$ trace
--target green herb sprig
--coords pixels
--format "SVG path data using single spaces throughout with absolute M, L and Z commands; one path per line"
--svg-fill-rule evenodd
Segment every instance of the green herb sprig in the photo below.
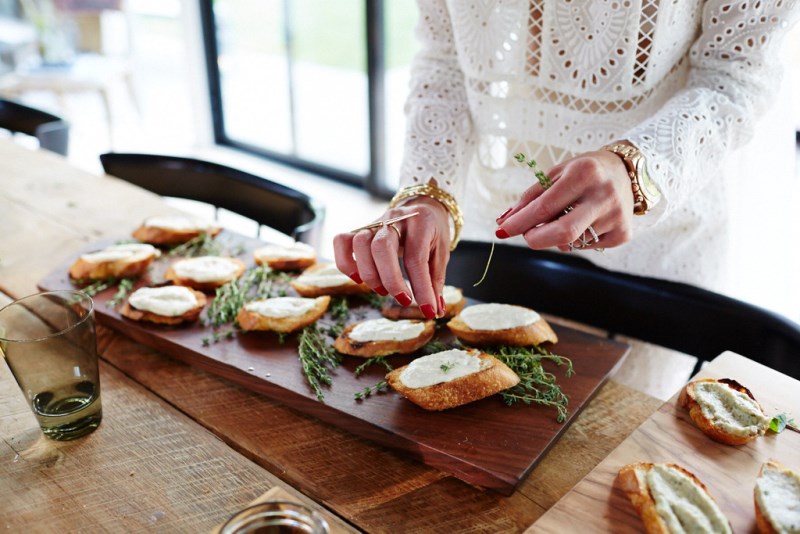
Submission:
M 224 252 L 222 245 L 210 234 L 206 232 L 202 232 L 196 237 L 169 250 L 168 256 L 194 257 L 205 256 L 221 256 Z
M 388 387 L 387 381 L 383 380 L 374 385 L 366 387 L 362 390 L 354 393 L 354 398 L 358 401 L 362 401 L 373 394 L 382 391 L 386 391 Z
M 92 282 L 84 279 L 71 279 L 72 284 L 79 287 L 81 291 L 92 297 L 114 285 L 117 279 L 110 278 L 108 279 L 96 280 Z
M 121 303 L 127 296 L 131 291 L 135 282 L 136 278 L 123 278 L 118 281 L 117 291 L 111 300 L 107 302 L 106 306 L 114 308 Z
M 231 339 L 236 335 L 237 329 L 232 327 L 231 329 L 213 332 L 211 336 L 202 338 L 202 346 L 210 346 L 210 344 L 218 342 L 223 339 Z
M 341 357 L 329 342 L 326 335 L 316 323 L 303 328 L 298 338 L 298 354 L 304 376 L 320 401 L 324 401 L 323 386 L 330 386 L 332 382 L 331 371 L 337 368 L 341 361 Z
M 389 373 L 394 369 L 392 365 L 383 357 L 370 357 L 363 363 L 356 367 L 354 374 L 357 377 L 361 375 L 369 366 L 376 364 L 381 364 Z
M 262 265 L 249 270 L 240 279 L 229 282 L 217 288 L 214 299 L 209 306 L 206 316 L 207 323 L 216 326 L 233 323 L 241 309 L 248 300 L 264 299 L 273 297 L 276 293 L 280 296 L 285 293 L 285 285 L 291 277 L 285 273 L 273 270 L 268 265 Z

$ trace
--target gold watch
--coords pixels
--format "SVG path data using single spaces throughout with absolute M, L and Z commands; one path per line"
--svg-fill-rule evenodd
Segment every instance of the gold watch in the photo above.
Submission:
M 660 201 L 662 194 L 648 173 L 645 157 L 639 149 L 633 146 L 622 143 L 613 143 L 602 147 L 602 150 L 610 151 L 620 157 L 624 164 L 631 182 L 634 199 L 634 215 L 644 215 Z

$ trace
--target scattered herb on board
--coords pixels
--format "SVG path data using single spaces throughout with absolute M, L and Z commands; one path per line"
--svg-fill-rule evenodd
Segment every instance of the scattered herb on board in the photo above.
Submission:
M 276 295 L 281 296 L 285 293 L 285 285 L 290 278 L 286 273 L 274 270 L 268 266 L 262 265 L 249 270 L 240 279 L 229 282 L 217 288 L 214 299 L 208 307 L 206 322 L 214 326 L 219 326 L 234 322 L 240 310 L 248 300 L 253 300 L 270 298 Z M 250 294 L 254 291 L 254 295 Z
M 392 365 L 382 357 L 372 357 L 368 358 L 365 362 L 356 367 L 354 374 L 357 377 L 361 375 L 368 367 L 374 364 L 381 364 L 389 373 L 394 369 Z
M 775 433 L 779 433 L 788 428 L 795 431 L 799 431 L 795 425 L 795 421 L 784 413 L 782 413 L 773 417 L 770 422 L 769 430 Z
M 304 328 L 298 338 L 298 355 L 304 375 L 320 401 L 324 401 L 323 386 L 332 384 L 331 371 L 339 366 L 341 357 L 329 342 L 324 331 L 315 323 Z
M 223 254 L 223 247 L 214 237 L 206 232 L 202 232 L 198 236 L 172 248 L 168 253 L 168 256 L 197 257 L 200 256 L 219 256 Z
M 378 392 L 387 390 L 388 386 L 387 381 L 383 380 L 374 385 L 366 387 L 362 390 L 353 394 L 356 401 L 361 401 L 373 394 Z
M 501 393 L 504 400 L 509 406 L 519 402 L 527 404 L 537 404 L 555 407 L 558 413 L 557 422 L 564 422 L 568 415 L 568 398 L 557 383 L 555 375 L 544 370 L 541 362 L 548 360 L 553 362 L 560 366 L 565 365 L 567 378 L 575 373 L 570 359 L 554 354 L 536 345 L 529 347 L 502 346 L 485 348 L 484 351 L 497 357 L 517 374 L 520 378 L 520 384 Z
M 215 331 L 210 337 L 206 337 L 202 338 L 202 346 L 208 346 L 212 343 L 216 343 L 223 339 L 232 339 L 236 332 L 236 328 L 232 328 L 228 330 L 219 331 Z
M 121 303 L 127 296 L 133 288 L 135 280 L 134 278 L 124 278 L 119 280 L 117 291 L 111 300 L 106 303 L 106 306 L 111 307 L 115 307 Z
M 456 340 L 451 346 L 438 339 L 433 339 L 423 346 L 421 350 L 425 355 L 432 354 L 449 350 L 456 348 L 461 348 L 460 343 Z
M 112 278 L 108 279 L 97 280 L 87 284 L 88 280 L 82 279 L 71 279 L 72 284 L 79 287 L 81 291 L 92 297 L 101 292 L 113 286 L 116 280 Z

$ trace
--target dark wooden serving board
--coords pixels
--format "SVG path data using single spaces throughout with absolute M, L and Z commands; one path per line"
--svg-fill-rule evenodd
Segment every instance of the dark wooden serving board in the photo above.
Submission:
M 302 412 L 409 455 L 426 464 L 450 473 L 467 482 L 510 494 L 538 462 L 626 356 L 629 346 L 553 323 L 560 340 L 551 350 L 572 360 L 576 374 L 568 379 L 561 368 L 550 367 L 570 400 L 568 421 L 557 423 L 555 409 L 532 405 L 506 406 L 498 395 L 464 406 L 441 412 L 427 412 L 392 391 L 373 395 L 363 401 L 355 401 L 354 393 L 381 380 L 386 372 L 381 365 L 372 365 L 359 377 L 354 376 L 354 368 L 365 360 L 347 356 L 335 373 L 332 387 L 325 390 L 324 403 L 319 401 L 305 380 L 298 361 L 296 336 L 289 336 L 282 345 L 275 334 L 264 332 L 239 333 L 235 337 L 204 345 L 203 340 L 213 334 L 213 329 L 200 323 L 179 327 L 168 327 L 132 321 L 120 316 L 116 309 L 106 306 L 116 290 L 110 289 L 95 295 L 95 314 L 98 322 L 175 358 L 282 402 Z M 74 288 L 67 275 L 72 260 L 52 271 L 38 285 L 45 290 Z M 252 249 L 264 243 L 224 232 L 218 239 L 244 250 L 239 256 L 252 267 Z M 137 286 L 158 282 L 169 259 L 161 258 Z M 378 312 L 367 306 L 356 307 L 355 299 L 351 308 L 354 318 L 378 316 Z M 394 356 L 387 359 L 395 368 L 408 363 L 412 356 Z M 81 253 L 102 249 L 112 241 L 102 241 L 88 246 Z M 448 338 L 447 328 L 442 326 L 438 335 Z

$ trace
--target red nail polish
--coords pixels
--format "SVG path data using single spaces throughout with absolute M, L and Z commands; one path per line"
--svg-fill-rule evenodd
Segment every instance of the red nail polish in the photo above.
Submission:
M 503 218 L 510 213 L 513 209 L 514 208 L 508 208 L 505 212 L 498 217 L 497 217 L 496 221 L 498 221 Z
M 410 305 L 412 301 L 411 297 L 405 292 L 402 292 L 395 295 L 394 296 L 395 300 L 401 305 L 405 307 Z
M 442 318 L 446 313 L 446 304 L 442 295 L 440 295 L 438 300 L 439 300 L 440 311 Z
M 420 306 L 420 308 L 424 316 L 429 320 L 433 320 L 437 317 L 435 313 L 432 305 L 428 304 L 423 304 L 425 305 Z
M 506 239 L 510 237 L 510 236 L 506 230 L 502 228 L 498 228 L 495 233 L 496 237 L 500 238 L 501 239 Z
M 386 296 L 388 295 L 388 291 L 381 285 L 373 289 L 374 292 L 381 296 Z
M 355 283 L 360 284 L 362 283 L 362 279 L 357 271 L 348 275 Z

